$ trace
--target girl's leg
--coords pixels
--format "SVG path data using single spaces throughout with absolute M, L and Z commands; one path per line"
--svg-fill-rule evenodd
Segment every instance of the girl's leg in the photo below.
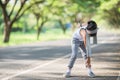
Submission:
M 71 70 L 74 64 L 77 57 L 78 51 L 78 49 L 79 45 L 77 44 L 72 44 L 72 52 L 70 60 L 68 65 L 68 69 L 65 75 L 63 76 L 68 77 L 70 77 L 71 73 Z
M 78 51 L 78 49 L 79 45 L 77 44 L 72 44 L 72 52 L 70 60 L 68 66 L 70 70 L 73 66 L 77 57 Z

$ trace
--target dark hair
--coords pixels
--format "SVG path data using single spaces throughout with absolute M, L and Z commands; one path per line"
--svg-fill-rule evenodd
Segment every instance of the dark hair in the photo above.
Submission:
M 87 30 L 92 31 L 96 29 L 97 29 L 97 25 L 95 21 L 91 20 L 89 22 L 88 20 Z M 90 34 L 90 36 L 94 36 L 98 33 L 93 33 L 95 34 Z

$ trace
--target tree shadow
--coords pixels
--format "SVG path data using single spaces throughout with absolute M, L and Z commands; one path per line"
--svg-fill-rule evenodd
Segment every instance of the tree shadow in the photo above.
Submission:
M 63 56 L 71 53 L 71 49 L 70 45 L 66 46 L 37 46 L 31 47 L 33 46 L 19 47 L 15 48 L 3 49 L 0 50 L 0 62 L 6 62 L 10 60 L 14 61 L 19 60 L 34 60 L 32 61 L 36 60 L 40 60 L 42 61 L 49 60 L 53 60 Z M 120 54 L 118 53 L 119 54 L 115 54 L 113 53 L 120 52 L 119 46 L 120 48 L 120 43 L 104 43 L 106 44 L 101 44 L 93 48 L 92 49 L 93 54 L 94 58 L 93 59 L 97 62 L 103 62 L 101 61 L 109 62 L 113 63 L 114 62 L 119 64 L 120 60 L 120 59 L 116 59 L 119 58 Z M 75 75 L 68 78 L 58 78 L 48 77 L 38 76 L 38 78 L 33 77 L 32 79 L 32 76 L 27 77 L 25 76 L 18 76 L 23 80 L 116 80 L 117 78 L 117 76 L 97 76 L 94 78 L 90 78 L 86 76 L 75 76 Z M 17 68 L 22 67 L 26 66 L 26 65 L 18 63 L 16 63 L 11 67 L 10 68 L 11 64 L 7 64 L 2 66 L 2 68 L 0 67 L 1 69 L 3 68 L 7 69 L 7 68 L 19 69 Z M 62 76 L 63 73 L 47 73 L 47 74 L 59 76 Z M 110 68 L 104 67 L 103 69 L 119 70 L 120 68 L 114 68 L 116 67 Z M 114 55 L 106 55 L 110 53 L 111 53 Z M 69 57 L 65 58 L 68 59 L 68 58 Z M 16 68 L 15 67 L 16 65 Z
M 21 79 L 21 80 L 119 80 L 119 77 L 118 76 L 97 76 L 93 78 L 91 78 L 87 76 L 75 76 L 75 75 L 68 78 L 65 78 L 65 77 L 59 77 L 58 79 L 57 77 L 47 77 L 47 76 L 34 76 L 34 77 L 33 76 L 25 76 L 25 75 L 24 76 L 18 76 L 18 77 L 16 77 L 16 79 Z M 61 73 L 51 73 L 51 74 L 56 75 L 57 74 L 57 75 L 61 75 Z M 50 74 L 50 73 L 49 73 Z M 13 80 L 14 80 L 14 79 Z
M 103 43 L 105 44 L 101 44 L 93 48 L 92 51 L 94 53 L 112 53 L 119 52 L 120 50 L 119 46 L 120 48 L 120 43 Z
M 45 46 L 41 47 L 26 47 L 14 48 L 11 50 L 12 49 L 5 50 L 1 50 L 0 57 L 0 61 L 4 61 L 5 59 L 12 60 L 49 60 L 57 58 L 67 54 L 71 52 L 70 46 L 64 46 L 60 47 L 52 46 Z
M 56 59 L 66 55 L 70 53 L 71 51 L 71 50 L 70 46 L 33 46 L 35 47 L 29 46 L 25 46 L 27 47 L 18 47 L 1 49 L 0 52 L 0 61 L 1 63 L 0 68 L 3 69 L 7 70 L 11 69 L 12 70 L 16 70 L 20 68 L 20 67 L 24 67 L 22 68 L 26 69 L 31 66 L 31 65 L 34 61 L 34 65 L 36 63 L 38 63 L 38 61 L 48 61 Z M 31 60 L 31 63 L 27 63 L 27 61 L 30 62 Z M 22 61 L 26 61 L 25 63 L 23 62 L 22 64 Z

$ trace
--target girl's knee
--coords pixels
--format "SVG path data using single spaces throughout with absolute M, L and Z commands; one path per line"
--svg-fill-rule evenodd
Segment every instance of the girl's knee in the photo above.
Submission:
M 72 59 L 76 59 L 78 57 L 76 55 L 72 55 L 71 58 Z

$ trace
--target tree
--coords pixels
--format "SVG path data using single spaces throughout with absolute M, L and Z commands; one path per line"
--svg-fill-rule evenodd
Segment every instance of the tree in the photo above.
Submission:
M 52 17 L 56 19 L 53 20 L 57 20 L 59 23 L 62 30 L 64 34 L 66 33 L 66 29 L 67 29 L 65 25 L 67 21 L 68 17 L 70 17 L 68 12 L 67 14 L 67 8 L 68 6 L 65 0 L 61 1 L 59 0 L 55 0 L 55 1 L 51 7 L 52 9 L 51 8 Z M 58 18 L 55 18 L 56 17 Z
M 46 4 L 40 4 L 42 5 L 36 4 L 38 5 L 33 6 L 31 10 L 32 10 L 32 12 L 34 15 L 36 19 L 37 25 L 37 41 L 39 38 L 39 36 L 42 30 L 43 26 L 48 20 L 50 18 L 48 18 L 51 11 L 51 9 L 50 11 L 51 7 L 53 4 L 55 0 L 49 0 L 44 3 Z
M 101 1 L 101 6 L 99 7 L 99 10 L 101 10 L 99 11 L 102 14 L 101 17 L 105 20 L 111 25 L 113 26 L 113 28 L 120 28 L 120 0 L 106 0 L 106 1 Z M 100 11 L 101 11 L 101 12 Z
M 0 34 L 4 33 L 3 32 L 3 25 L 2 14 L 2 10 L 0 10 Z
M 37 4 L 42 3 L 46 0 L 41 0 L 33 2 L 35 3 L 31 3 L 29 2 L 31 1 L 23 0 L 15 0 L 11 10 L 9 11 L 7 8 L 9 4 L 10 6 L 10 0 L 3 0 L 5 1 L 0 0 L 0 5 L 2 10 L 4 23 L 5 24 L 4 29 L 4 38 L 3 42 L 7 43 L 8 42 L 9 42 L 10 35 L 12 27 L 12 26 L 16 21 L 20 19 L 22 15 L 34 5 Z M 16 6 L 19 6 L 15 4 L 17 4 L 18 1 L 20 4 L 20 6 L 15 15 L 13 13 Z M 25 8 L 24 9 L 26 2 L 30 3 L 31 4 L 29 5 Z

